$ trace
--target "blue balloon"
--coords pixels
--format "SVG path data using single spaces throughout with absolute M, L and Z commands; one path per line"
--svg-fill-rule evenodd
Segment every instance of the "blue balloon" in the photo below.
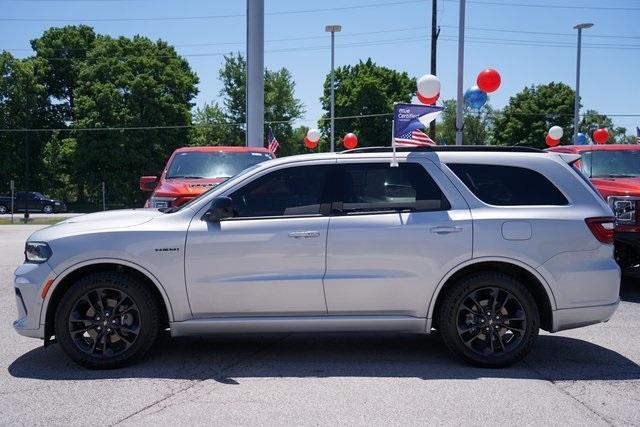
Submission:
M 575 138 L 575 139 L 574 143 L 577 145 L 586 145 L 588 142 L 587 136 L 586 135 L 582 133 L 578 133 Z
M 466 105 L 470 108 L 475 109 L 479 109 L 487 102 L 488 98 L 487 94 L 478 88 L 478 86 L 473 86 L 467 90 L 464 95 L 464 101 Z

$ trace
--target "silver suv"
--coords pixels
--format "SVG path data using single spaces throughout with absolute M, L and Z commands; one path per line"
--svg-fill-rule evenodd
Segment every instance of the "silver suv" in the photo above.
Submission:
M 388 148 L 290 157 L 265 162 L 245 171 L 179 209 L 147 209 L 105 212 L 76 217 L 36 232 L 26 241 L 26 261 L 16 270 L 15 285 L 19 318 L 13 325 L 20 334 L 57 342 L 74 361 L 91 368 L 110 368 L 123 365 L 147 353 L 161 330 L 169 327 L 173 337 L 206 333 L 358 331 L 388 331 L 427 334 L 436 328 L 449 349 L 468 362 L 483 367 L 501 367 L 521 359 L 533 346 L 540 328 L 552 332 L 607 321 L 618 306 L 620 270 L 612 257 L 613 218 L 609 206 L 569 164 L 579 158 L 575 155 L 550 153 L 529 149 L 486 147 L 437 147 L 398 153 L 396 168 Z

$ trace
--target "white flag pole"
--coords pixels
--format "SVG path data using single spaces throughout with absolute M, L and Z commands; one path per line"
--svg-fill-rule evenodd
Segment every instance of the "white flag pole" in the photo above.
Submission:
M 390 164 L 390 167 L 399 167 L 399 165 L 396 158 L 396 154 L 395 133 L 395 112 L 396 104 L 394 103 L 393 113 L 392 120 L 392 151 L 393 152 L 392 161 Z

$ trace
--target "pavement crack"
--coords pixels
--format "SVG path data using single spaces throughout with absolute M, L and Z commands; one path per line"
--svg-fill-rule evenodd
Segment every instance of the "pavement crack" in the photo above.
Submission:
M 169 393 L 170 394 L 153 402 L 116 421 L 113 425 L 118 425 L 156 406 L 161 404 L 169 399 L 187 391 L 207 380 L 212 379 L 224 383 L 224 379 L 223 374 L 228 371 L 245 363 L 250 360 L 267 352 L 273 347 L 290 337 L 290 335 L 287 335 L 282 338 L 274 342 L 264 345 L 247 355 L 238 359 L 238 360 L 221 368 L 214 374 L 210 376 L 206 376 L 193 380 L 188 386 L 180 388 Z M 166 406 L 151 413 L 158 413 L 170 406 Z

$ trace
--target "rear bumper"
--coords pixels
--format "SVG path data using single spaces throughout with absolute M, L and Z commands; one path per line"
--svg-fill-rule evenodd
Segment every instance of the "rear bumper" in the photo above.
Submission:
M 582 327 L 608 321 L 612 316 L 616 310 L 619 304 L 619 299 L 615 303 L 606 305 L 565 309 L 557 310 L 553 312 L 553 327 L 551 332 L 557 332 L 563 330 Z

